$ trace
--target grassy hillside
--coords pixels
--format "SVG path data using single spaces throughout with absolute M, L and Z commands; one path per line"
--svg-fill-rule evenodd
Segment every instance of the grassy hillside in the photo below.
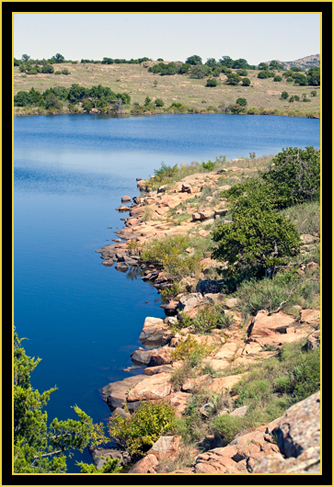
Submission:
M 206 87 L 207 77 L 203 79 L 191 79 L 188 74 L 179 75 L 163 76 L 148 71 L 149 62 L 140 64 L 77 64 L 65 63 L 61 64 L 61 69 L 67 68 L 71 73 L 67 75 L 43 74 L 30 75 L 20 72 L 18 67 L 14 67 L 14 95 L 19 91 L 29 91 L 32 87 L 42 93 L 46 89 L 57 86 L 63 86 L 68 88 L 75 83 L 87 88 L 100 84 L 107 87 L 117 93 L 128 93 L 131 98 L 131 104 L 126 111 L 130 111 L 134 104 L 143 105 L 147 96 L 154 102 L 158 97 L 164 101 L 164 108 L 168 108 L 174 102 L 179 103 L 195 111 L 215 111 L 222 112 L 230 105 L 235 104 L 237 99 L 241 97 L 247 100 L 246 114 L 251 107 L 258 113 L 268 112 L 281 115 L 314 116 L 318 117 L 320 113 L 320 86 L 301 86 L 290 83 L 284 78 L 279 82 L 274 82 L 273 78 L 261 79 L 257 78 L 259 70 L 248 70 L 248 77 L 251 82 L 251 86 L 231 85 L 225 84 L 227 78 L 225 74 L 221 73 L 216 87 Z M 283 91 L 287 91 L 290 97 L 295 95 L 299 96 L 300 101 L 289 102 L 280 98 Z M 309 101 L 303 102 L 303 93 Z M 317 96 L 310 96 L 315 89 Z M 15 111 L 20 112 L 22 108 Z

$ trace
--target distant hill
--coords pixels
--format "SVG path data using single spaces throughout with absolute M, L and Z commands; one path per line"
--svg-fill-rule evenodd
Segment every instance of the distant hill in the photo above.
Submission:
M 320 67 L 320 54 L 314 54 L 316 55 L 312 55 L 301 58 L 293 61 L 283 62 L 282 63 L 286 69 L 290 69 L 293 66 L 299 67 L 303 69 L 306 69 L 314 67 Z

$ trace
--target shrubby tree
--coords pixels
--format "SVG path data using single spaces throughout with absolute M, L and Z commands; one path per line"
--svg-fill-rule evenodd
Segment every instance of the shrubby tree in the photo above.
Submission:
M 237 74 L 232 72 L 232 73 L 227 75 L 227 79 L 226 83 L 229 85 L 236 85 L 243 79 Z
M 284 99 L 288 99 L 289 95 L 288 92 L 284 91 L 281 93 L 281 98 Z
M 187 64 L 194 65 L 202 65 L 202 59 L 201 57 L 197 55 L 193 55 L 186 59 L 185 63 Z
M 92 419 L 76 405 L 74 409 L 79 418 L 78 420 L 68 419 L 64 421 L 56 418 L 48 425 L 48 415 L 44 409 L 56 387 L 50 389 L 42 393 L 31 386 L 30 377 L 31 373 L 36 367 L 41 359 L 32 358 L 27 356 L 22 344 L 23 339 L 19 339 L 16 332 L 14 338 L 14 464 L 14 473 L 63 473 L 67 471 L 66 460 L 66 452 L 72 452 L 76 449 L 82 452 L 88 444 L 95 446 L 102 442 L 104 435 L 102 425 L 94 425 Z
M 288 220 L 273 208 L 271 197 L 266 198 L 266 192 L 259 190 L 264 188 L 264 183 L 260 189 L 257 185 L 253 192 L 251 182 L 247 191 L 241 194 L 230 202 L 230 206 L 232 213 L 232 224 L 222 223 L 213 230 L 213 240 L 218 244 L 213 253 L 213 258 L 223 261 L 226 265 L 223 274 L 226 278 L 236 280 L 247 278 L 254 276 L 258 278 L 265 277 L 272 277 L 276 267 L 287 263 L 290 258 L 298 253 L 301 243 L 299 234 L 296 227 Z
M 250 86 L 251 84 L 251 83 L 250 79 L 246 77 L 247 78 L 243 78 L 242 81 L 242 86 Z
M 206 87 L 216 87 L 217 85 L 217 80 L 213 78 L 210 78 L 207 80 Z
M 243 106 L 247 106 L 247 100 L 244 98 L 241 97 L 237 99 L 236 102 L 239 105 L 245 107 Z
M 210 71 L 210 68 L 206 67 L 208 66 L 198 64 L 193 66 L 190 71 L 190 77 L 196 79 L 202 79 L 206 76 L 207 76 Z

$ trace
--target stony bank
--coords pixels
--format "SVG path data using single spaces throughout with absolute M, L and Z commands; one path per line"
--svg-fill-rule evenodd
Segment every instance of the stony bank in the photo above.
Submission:
M 142 367 L 141 373 L 106 385 L 101 392 L 112 413 L 110 419 L 119 429 L 111 429 L 119 448 L 97 448 L 92 453 L 95 465 L 102 466 L 105 457 L 119 458 L 124 470 L 130 473 L 320 473 L 320 268 L 319 264 L 320 230 L 317 226 L 317 206 L 313 199 L 280 211 L 288 221 L 296 222 L 300 237 L 300 246 L 296 255 L 283 265 L 278 265 L 271 279 L 242 279 L 230 286 L 224 274 L 228 267 L 223 259 L 213 259 L 215 244 L 212 238 L 212 230 L 232 223 L 234 215 L 229 190 L 246 181 L 258 179 L 274 165 L 271 157 L 227 161 L 217 158 L 215 163 L 176 168 L 163 168 L 148 180 L 136 180 L 142 196 L 123 196 L 117 211 L 123 214 L 124 228 L 118 231 L 115 242 L 98 250 L 105 266 L 115 265 L 120 272 L 133 272 L 158 290 L 166 315 L 164 319 L 146 317 L 139 339 L 144 345 L 130 354 L 135 367 Z M 165 404 L 173 410 L 173 419 L 165 423 L 158 434 L 149 436 L 140 448 L 129 450 L 130 441 L 124 429 L 145 405 Z M 297 208 L 305 217 L 298 219 Z

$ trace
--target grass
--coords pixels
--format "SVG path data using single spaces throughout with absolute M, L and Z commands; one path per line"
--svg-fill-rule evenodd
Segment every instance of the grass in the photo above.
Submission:
M 244 376 L 232 389 L 231 393 L 238 396 L 235 402 L 231 399 L 231 395 L 227 390 L 223 393 L 210 393 L 203 388 L 189 398 L 188 405 L 181 418 L 176 420 L 173 432 L 182 436 L 182 440 L 185 445 L 197 444 L 203 451 L 212 447 L 209 442 L 202 440 L 209 435 L 214 435 L 222 447 L 229 444 L 236 436 L 275 419 L 279 417 L 292 405 L 304 399 L 319 390 L 320 376 L 320 349 L 309 351 L 305 349 L 305 340 L 291 344 L 284 345 L 276 357 L 250 365 L 248 371 L 242 370 Z M 247 406 L 246 414 L 242 417 L 229 415 L 233 410 L 242 406 Z M 204 404 L 211 406 L 205 409 L 207 414 L 202 414 Z M 187 375 L 191 375 L 190 368 Z
M 273 82 L 273 78 L 263 79 L 257 79 L 258 70 L 248 71 L 252 86 L 246 87 L 225 85 L 226 75 L 220 74 L 217 88 L 205 88 L 206 79 L 199 80 L 190 78 L 186 75 L 161 76 L 157 74 L 150 73 L 143 65 L 119 64 L 108 65 L 96 64 L 73 64 L 64 63 L 61 68 L 66 68 L 70 71 L 69 75 L 40 74 L 34 75 L 28 75 L 19 72 L 19 67 L 14 67 L 14 95 L 19 91 L 29 91 L 31 87 L 42 92 L 53 86 L 61 86 L 70 87 L 74 82 L 87 88 L 99 84 L 110 87 L 116 93 L 128 93 L 131 97 L 131 104 L 136 103 L 143 105 L 147 95 L 153 100 L 160 98 L 164 101 L 166 107 L 170 107 L 174 101 L 197 111 L 208 111 L 213 113 L 224 111 L 229 105 L 233 105 L 239 97 L 247 98 L 247 109 L 254 108 L 258 114 L 269 112 L 289 116 L 320 116 L 320 96 L 312 97 L 309 92 L 315 90 L 320 92 L 319 87 L 292 85 L 286 82 L 284 77 L 282 82 Z M 298 95 L 301 99 L 304 92 L 311 101 L 307 103 L 300 101 L 291 103 L 280 98 L 281 91 L 287 91 L 289 96 Z M 153 82 L 157 80 L 157 87 Z

